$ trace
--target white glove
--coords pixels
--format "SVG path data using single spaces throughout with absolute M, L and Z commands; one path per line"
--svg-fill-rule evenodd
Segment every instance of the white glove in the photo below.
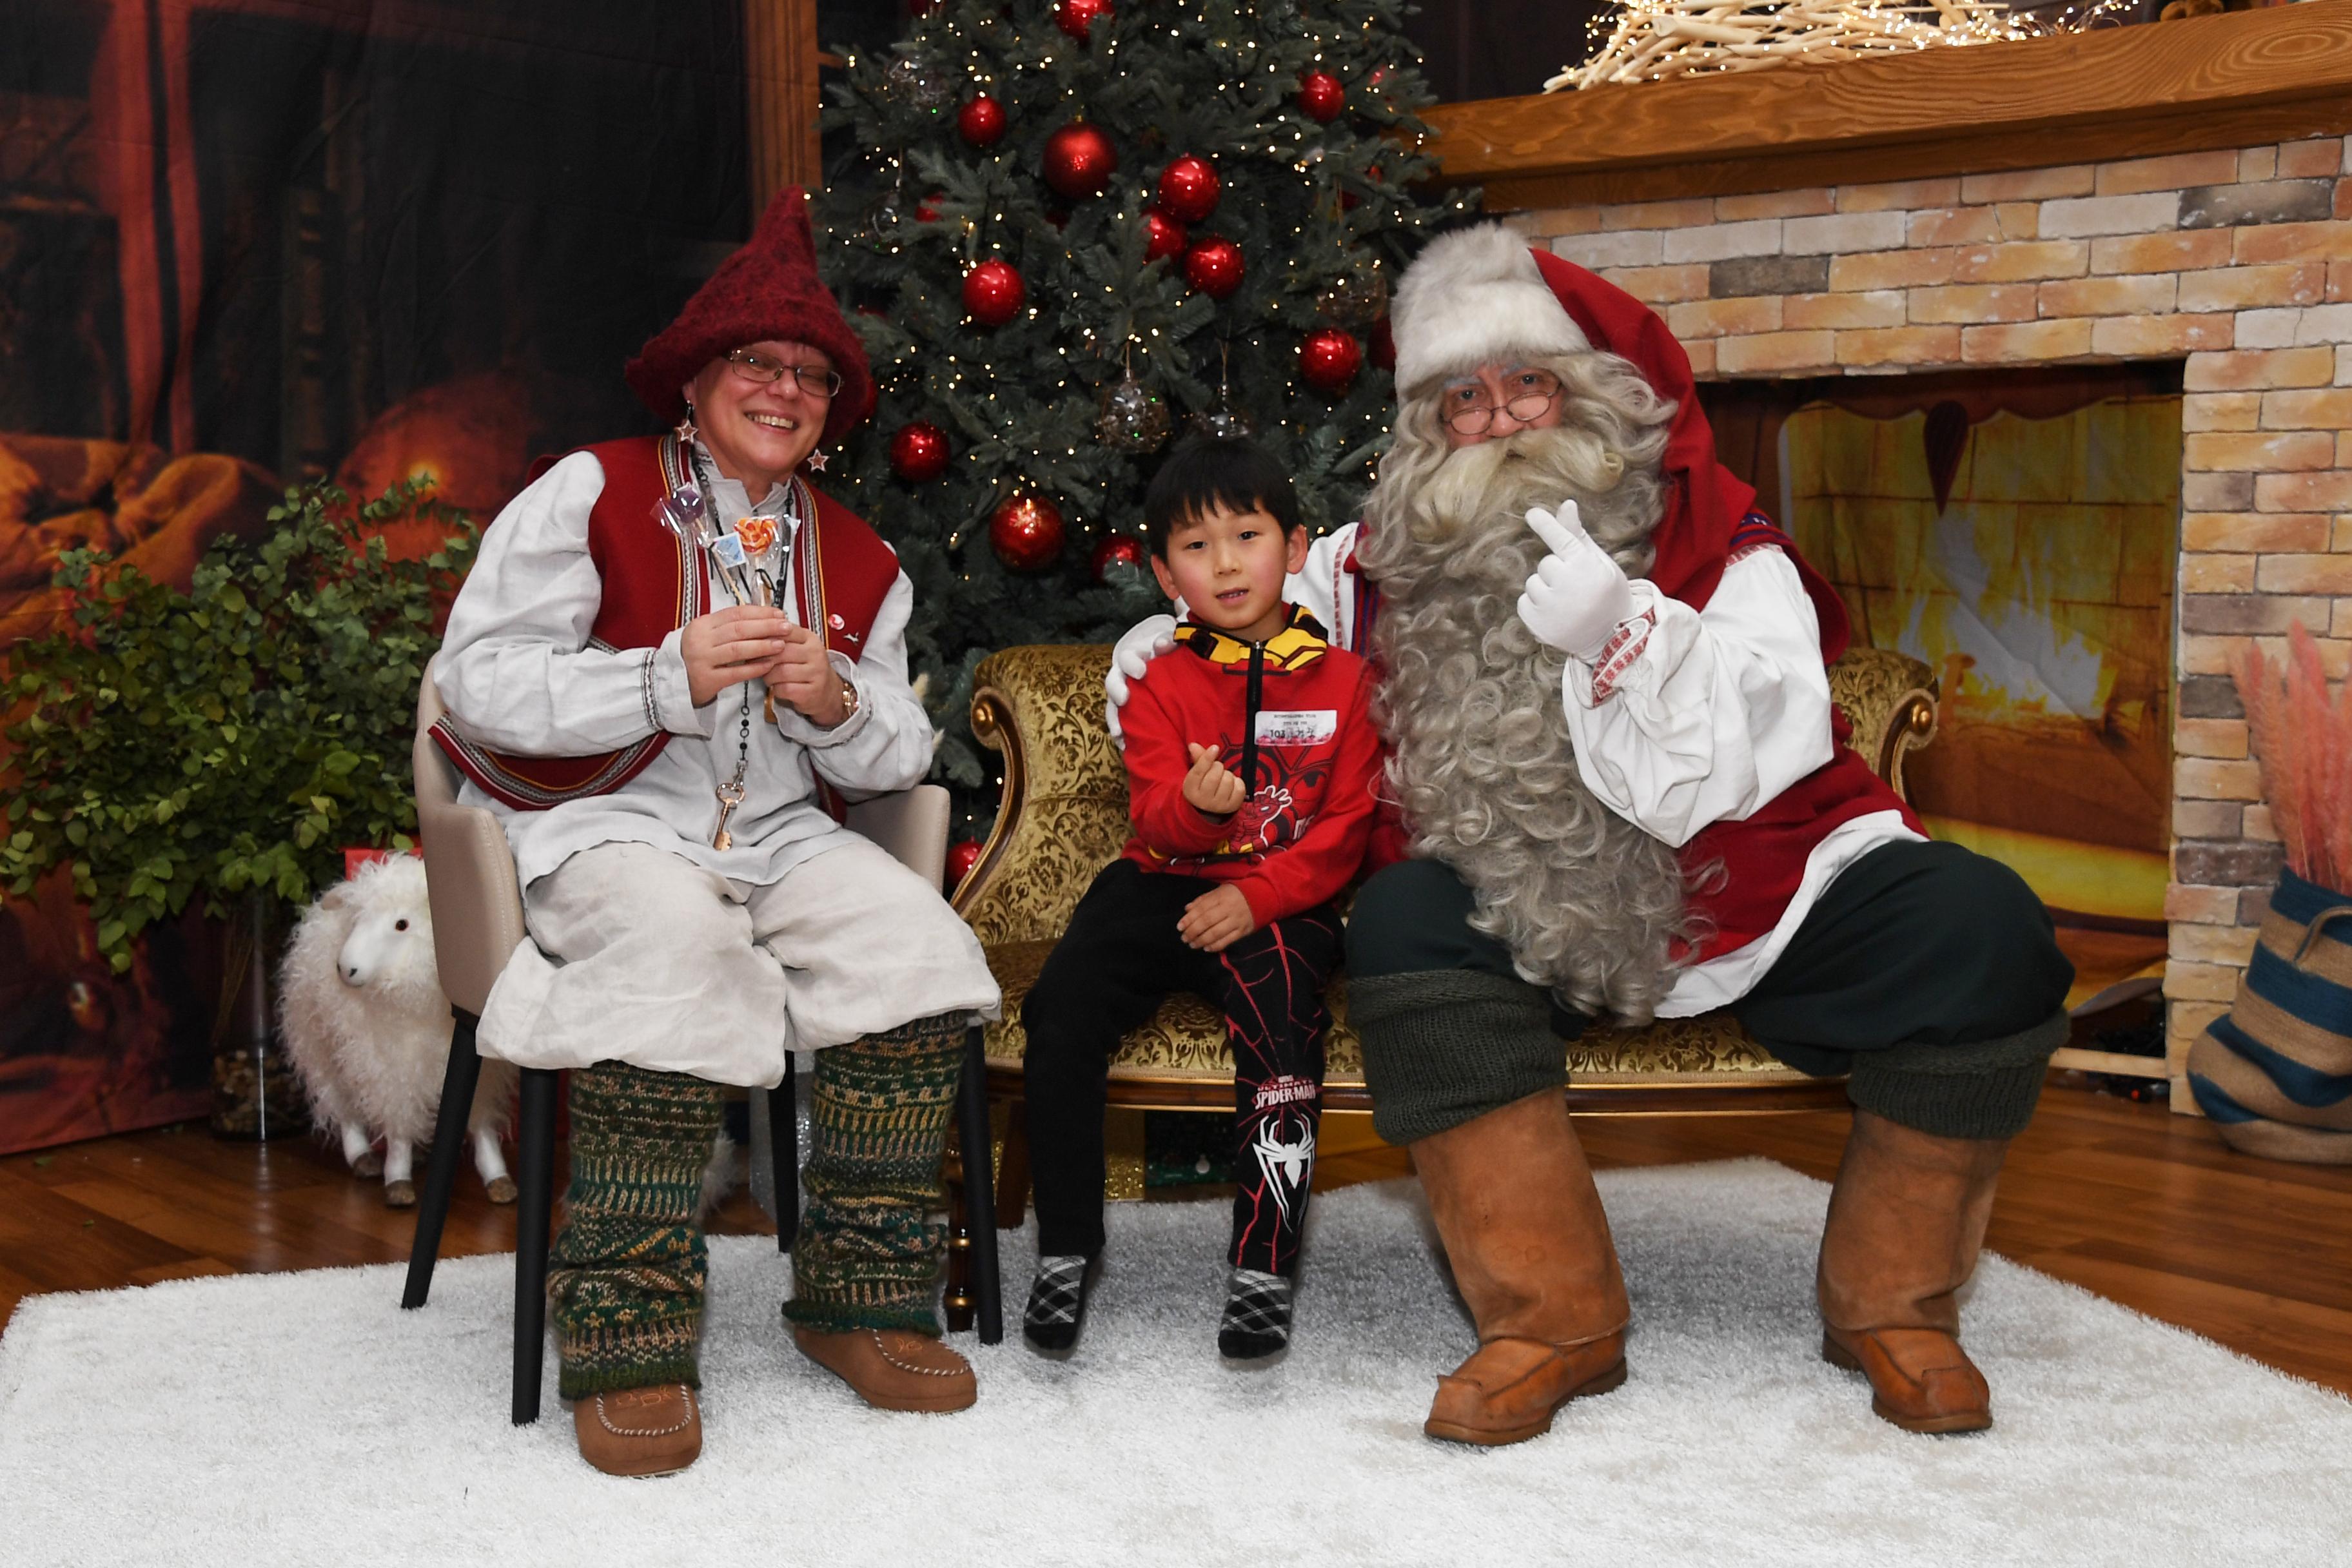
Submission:
M 1527 522 L 1550 550 L 1528 578 L 1517 607 L 1517 616 L 1540 642 L 1587 663 L 1600 653 L 1618 626 L 1633 614 L 1633 595 L 1622 569 L 1583 531 L 1575 502 L 1566 500 L 1554 513 L 1537 507 L 1527 513 Z
M 1129 681 L 1143 679 L 1150 660 L 1174 650 L 1176 621 L 1172 616 L 1149 616 L 1121 636 L 1115 646 L 1112 659 L 1105 679 L 1107 724 L 1115 744 L 1123 751 L 1125 742 L 1118 710 L 1129 700 Z

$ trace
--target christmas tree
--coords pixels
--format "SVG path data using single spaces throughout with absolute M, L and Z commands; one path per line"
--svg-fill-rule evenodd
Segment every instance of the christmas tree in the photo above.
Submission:
M 1293 473 L 1310 529 L 1323 532 L 1349 520 L 1386 443 L 1392 396 L 1385 351 L 1387 287 L 1438 223 L 1464 215 L 1475 196 L 1420 200 L 1411 184 L 1434 172 L 1414 111 L 1430 102 L 1402 26 L 1402 0 L 946 0 L 921 16 L 889 54 L 853 53 L 825 121 L 855 141 L 835 161 L 816 207 L 830 279 L 866 339 L 878 391 L 877 416 L 835 458 L 824 482 L 895 544 L 916 588 L 909 650 L 944 734 L 938 768 L 971 821 L 986 770 L 966 726 L 971 668 L 992 649 L 1037 641 L 1108 640 L 1142 616 L 1164 610 L 1141 551 L 1141 495 L 1167 444 L 1188 430 L 1255 434 Z

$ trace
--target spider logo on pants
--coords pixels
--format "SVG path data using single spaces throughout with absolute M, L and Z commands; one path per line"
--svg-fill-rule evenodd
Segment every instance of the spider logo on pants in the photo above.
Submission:
M 1302 1189 L 1314 1162 L 1315 1132 L 1312 1121 L 1301 1117 L 1295 1138 L 1291 1135 L 1292 1118 L 1285 1115 L 1269 1118 L 1260 1123 L 1252 1147 L 1267 1190 L 1271 1191 L 1285 1219 L 1291 1215 L 1292 1194 Z

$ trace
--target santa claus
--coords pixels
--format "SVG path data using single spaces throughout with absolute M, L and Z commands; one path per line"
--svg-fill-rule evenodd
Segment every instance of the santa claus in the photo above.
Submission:
M 1381 1136 L 1409 1148 L 1481 1345 L 1441 1386 L 1424 1429 L 1436 1438 L 1503 1445 L 1546 1431 L 1562 1405 L 1624 1381 L 1629 1307 L 1605 1216 L 1565 1107 L 1562 1041 L 1599 1016 L 1635 1024 L 1726 1007 L 1778 1058 L 1806 1073 L 1846 1076 L 1854 1121 L 1830 1203 L 1817 1276 L 1825 1360 L 1867 1376 L 1875 1414 L 1912 1432 L 1967 1432 L 1990 1425 L 1989 1388 L 1958 1342 L 1958 1294 L 1975 1267 L 2006 1144 L 2031 1119 L 2050 1053 L 2064 1039 L 2070 972 L 2038 900 L 2007 868 L 1925 835 L 1915 816 L 1850 748 L 1825 676 L 1849 632 L 1842 603 L 1717 459 L 1685 353 L 1654 311 L 1595 276 L 1487 225 L 1435 240 L 1401 280 L 1393 309 L 1399 418 L 1361 521 L 1319 541 L 1291 595 L 1380 666 L 1394 858 L 1363 883 L 1348 928 L 1349 1002 Z M 1173 627 L 1162 618 L 1123 637 L 1108 684 L 1115 710 Z

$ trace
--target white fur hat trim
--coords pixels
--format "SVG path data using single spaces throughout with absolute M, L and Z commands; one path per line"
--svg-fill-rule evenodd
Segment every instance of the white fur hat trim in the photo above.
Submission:
M 1401 398 L 1416 395 L 1439 377 L 1467 373 L 1485 363 L 1586 351 L 1591 343 L 1544 280 L 1523 237 L 1496 222 L 1447 234 L 1430 243 L 1406 270 L 1394 292 L 1391 326 L 1396 351 L 1395 383 Z

